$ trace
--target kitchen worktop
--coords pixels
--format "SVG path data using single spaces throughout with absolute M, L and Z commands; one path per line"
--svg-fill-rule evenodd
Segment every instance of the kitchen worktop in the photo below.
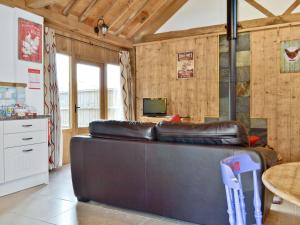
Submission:
M 35 116 L 18 116 L 4 117 L 0 117 L 0 121 L 15 120 L 20 120 L 35 119 L 39 119 L 50 118 L 50 115 L 37 115 Z

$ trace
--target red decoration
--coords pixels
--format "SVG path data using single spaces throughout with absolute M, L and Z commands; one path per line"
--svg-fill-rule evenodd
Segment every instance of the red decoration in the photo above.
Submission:
M 253 135 L 248 137 L 250 145 L 250 146 L 254 146 L 260 139 L 260 137 L 258 136 Z
M 172 116 L 170 120 L 170 122 L 180 123 L 181 121 L 181 116 L 180 118 L 179 114 L 176 114 Z
M 240 170 L 240 162 L 238 161 L 236 162 L 235 162 L 230 165 L 231 169 L 235 172 L 239 172 Z
M 26 20 L 22 18 L 19 18 L 18 23 L 18 58 L 21 60 L 42 63 L 42 41 L 43 37 L 42 30 L 42 25 Z

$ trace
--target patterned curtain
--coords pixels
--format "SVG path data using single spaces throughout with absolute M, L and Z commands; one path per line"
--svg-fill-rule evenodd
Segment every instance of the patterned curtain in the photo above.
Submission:
M 61 164 L 62 158 L 62 154 L 60 146 L 61 142 L 61 124 L 60 115 L 59 98 L 57 78 L 56 67 L 56 54 L 55 31 L 47 27 L 45 27 L 45 37 L 44 60 L 44 104 L 45 114 L 50 115 L 48 144 L 49 148 L 49 165 L 50 169 L 58 168 Z
M 121 85 L 123 102 L 123 106 L 124 118 L 127 120 L 131 120 L 131 121 L 135 120 L 135 116 L 134 101 L 135 97 L 134 88 L 134 80 L 132 76 L 131 70 L 130 59 L 130 55 L 128 51 L 121 51 L 119 54 L 120 67 L 121 75 Z

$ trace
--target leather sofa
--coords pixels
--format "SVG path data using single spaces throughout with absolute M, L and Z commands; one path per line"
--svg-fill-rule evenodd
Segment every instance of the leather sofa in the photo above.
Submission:
M 273 151 L 256 150 L 249 147 L 247 135 L 244 127 L 237 122 L 224 122 L 201 124 L 178 124 L 165 122 L 159 124 L 132 122 L 108 121 L 95 121 L 90 124 L 90 136 L 76 136 L 71 139 L 71 168 L 74 192 L 79 201 L 94 201 L 122 208 L 141 211 L 203 225 L 224 225 L 229 224 L 228 219 L 226 198 L 224 186 L 222 182 L 219 164 L 220 160 L 232 155 L 246 152 L 256 161 L 261 163 L 263 168 L 259 175 L 276 161 L 276 155 Z M 242 177 L 246 199 L 248 223 L 254 223 L 253 212 L 253 188 L 251 174 Z M 259 182 L 264 215 L 268 210 L 272 199 L 271 194 L 265 190 L 264 186 Z

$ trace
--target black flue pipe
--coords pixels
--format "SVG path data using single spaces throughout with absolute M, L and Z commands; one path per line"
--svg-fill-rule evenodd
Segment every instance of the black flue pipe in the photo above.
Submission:
M 227 0 L 227 39 L 229 42 L 229 61 L 230 65 L 229 94 L 229 120 L 236 120 L 236 84 L 237 78 L 236 63 L 236 59 L 237 37 L 237 8 L 238 0 Z

